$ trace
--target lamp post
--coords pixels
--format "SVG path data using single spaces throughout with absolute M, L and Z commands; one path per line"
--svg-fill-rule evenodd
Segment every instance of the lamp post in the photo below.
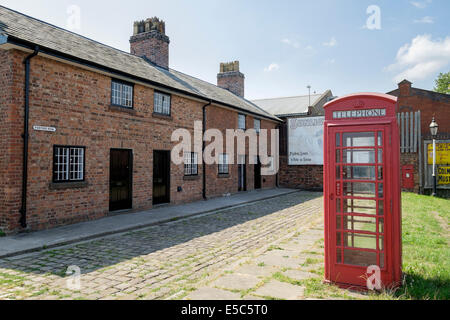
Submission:
M 437 194 L 437 186 L 436 167 L 436 138 L 438 130 L 438 125 L 433 117 L 432 121 L 429 127 L 430 127 L 430 131 L 433 139 L 433 167 L 432 171 L 433 181 L 433 189 L 432 196 L 436 196 Z

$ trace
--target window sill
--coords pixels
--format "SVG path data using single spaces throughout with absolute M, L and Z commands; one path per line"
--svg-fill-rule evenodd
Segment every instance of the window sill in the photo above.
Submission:
M 115 105 L 109 105 L 109 111 L 119 112 L 123 112 L 128 113 L 134 115 L 137 113 L 133 108 L 123 107 Z
M 219 173 L 218 176 L 218 178 L 229 178 L 230 176 L 230 174 L 225 174 Z
M 183 176 L 183 180 L 189 181 L 192 180 L 196 180 L 200 179 L 200 176 L 198 175 L 192 175 L 186 176 L 187 175 Z
M 86 181 L 82 181 L 78 182 L 74 181 L 75 182 L 64 182 L 60 183 L 50 182 L 49 187 L 50 190 L 56 190 L 73 189 L 84 188 L 88 186 L 90 184 Z
M 152 113 L 152 117 L 166 120 L 173 121 L 173 119 L 171 115 L 167 115 L 158 113 Z

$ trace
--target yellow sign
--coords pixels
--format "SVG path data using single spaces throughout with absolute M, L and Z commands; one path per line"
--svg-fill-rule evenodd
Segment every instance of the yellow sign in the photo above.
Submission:
M 450 164 L 450 143 L 436 143 L 436 164 L 440 165 L 441 164 Z M 431 143 L 429 144 L 428 145 L 428 164 L 432 165 L 433 163 L 433 144 Z
M 438 177 L 437 175 L 438 184 L 441 185 L 449 185 L 450 183 L 450 166 L 442 166 L 437 168 Z

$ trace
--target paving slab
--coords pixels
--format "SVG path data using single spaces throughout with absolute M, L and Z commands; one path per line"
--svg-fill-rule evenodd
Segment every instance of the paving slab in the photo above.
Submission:
M 8 257 L 41 250 L 72 243 L 91 239 L 159 224 L 234 207 L 293 193 L 299 190 L 284 188 L 274 188 L 249 191 L 240 193 L 225 197 L 220 197 L 207 200 L 196 201 L 188 204 L 174 205 L 136 212 L 129 212 L 106 217 L 101 219 L 90 221 L 54 228 L 53 229 L 19 234 L 0 238 L 0 258 Z
M 211 286 L 233 290 L 247 290 L 255 287 L 262 280 L 257 277 L 252 275 L 236 274 L 232 274 L 223 276 L 216 280 L 211 283 Z
M 278 299 L 295 300 L 302 299 L 304 291 L 304 287 L 293 285 L 288 283 L 282 282 L 276 280 L 272 280 L 263 286 L 259 288 L 254 292 L 251 293 L 258 296 L 266 297 L 270 297 Z
M 255 260 L 257 264 L 259 263 L 263 263 L 266 265 L 271 266 L 275 266 L 289 268 L 297 268 L 301 266 L 305 261 L 305 259 L 299 258 L 292 258 L 280 256 L 279 254 L 270 252 L 268 253 L 263 255 L 259 257 Z
M 202 287 L 186 296 L 184 300 L 236 300 L 240 299 L 240 294 L 216 288 Z
M 249 265 L 244 265 L 234 270 L 235 273 L 252 275 L 256 276 L 260 276 L 266 277 L 264 276 L 269 276 L 278 271 L 277 267 L 271 266 L 260 266 L 252 264 L 247 264 Z
M 319 278 L 319 275 L 309 272 L 298 270 L 288 270 L 284 272 L 285 275 L 292 279 L 299 281 L 311 278 Z

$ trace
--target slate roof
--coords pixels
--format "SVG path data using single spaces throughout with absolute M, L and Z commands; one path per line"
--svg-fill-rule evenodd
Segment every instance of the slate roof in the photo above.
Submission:
M 308 112 L 309 102 L 309 95 L 304 95 L 300 96 L 285 97 L 253 100 L 251 101 L 266 111 L 270 113 L 279 117 L 293 115 L 304 114 Z M 327 90 L 326 92 L 317 94 L 311 94 L 311 106 L 315 106 L 321 101 L 324 96 L 332 96 L 331 91 Z
M 96 64 L 135 77 L 148 80 L 166 87 L 172 88 L 183 93 L 214 102 L 246 111 L 264 117 L 279 121 L 278 118 L 260 108 L 251 102 L 215 85 L 172 69 L 166 69 L 156 66 L 144 59 L 106 45 L 85 37 L 15 11 L 0 5 L 0 45 L 2 39 L 11 42 L 17 39 L 45 48 L 50 49 L 71 57 Z

